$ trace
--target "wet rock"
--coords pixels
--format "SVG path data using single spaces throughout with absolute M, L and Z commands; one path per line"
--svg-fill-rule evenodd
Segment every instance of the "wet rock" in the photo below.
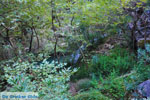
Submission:
M 86 44 L 82 45 L 77 51 L 76 49 L 76 52 L 71 55 L 70 59 L 70 63 L 75 64 L 78 62 L 82 55 L 81 53 L 85 50 L 86 46 Z

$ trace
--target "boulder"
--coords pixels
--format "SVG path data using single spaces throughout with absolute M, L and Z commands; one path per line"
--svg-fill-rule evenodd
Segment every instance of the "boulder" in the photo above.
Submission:
M 72 54 L 70 58 L 70 63 L 75 64 L 77 64 L 80 59 L 82 55 L 82 53 L 85 49 L 86 48 L 86 44 L 82 45 L 79 49 L 75 51 L 76 52 Z
M 149 98 L 150 96 L 150 80 L 146 80 L 148 81 L 144 81 L 143 83 L 139 84 L 137 89 L 139 94 L 144 97 L 145 97 Z

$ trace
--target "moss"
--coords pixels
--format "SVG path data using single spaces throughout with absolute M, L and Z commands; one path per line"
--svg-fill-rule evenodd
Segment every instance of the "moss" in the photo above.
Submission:
M 85 79 L 87 78 L 79 80 L 76 84 L 77 84 L 77 91 L 89 89 L 90 87 L 94 87 L 93 86 L 90 79 Z
M 91 90 L 86 92 L 81 92 L 81 93 L 73 97 L 71 100 L 111 100 L 105 96 L 101 94 L 102 93 L 96 90 Z
M 146 42 L 144 39 L 140 39 L 142 40 L 139 40 L 137 44 L 139 46 L 137 47 L 144 48 L 145 46 L 145 41 L 146 43 L 146 44 L 150 44 L 150 40 L 146 40 Z

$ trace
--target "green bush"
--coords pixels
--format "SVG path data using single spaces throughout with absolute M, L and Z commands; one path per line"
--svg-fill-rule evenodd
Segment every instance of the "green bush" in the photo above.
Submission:
M 70 68 L 66 69 L 65 68 L 58 72 L 57 70 L 58 68 L 62 68 L 65 64 L 63 64 L 61 63 L 56 66 L 54 62 L 50 63 L 47 62 L 46 59 L 39 65 L 38 65 L 35 63 L 29 63 L 28 61 L 22 62 L 19 60 L 16 61 L 16 62 L 12 60 L 8 61 L 6 65 L 0 65 L 3 66 L 5 73 L 5 78 L 7 81 L 11 86 L 12 87 L 8 90 L 6 91 L 17 92 L 38 92 L 39 94 L 40 99 L 45 100 L 68 100 L 70 96 L 70 95 L 68 92 L 68 84 L 65 83 L 70 80 L 70 76 L 75 72 L 76 72 L 76 69 L 72 69 L 72 71 Z M 15 62 L 11 64 L 10 63 L 10 62 Z
M 100 28 L 102 28 L 102 25 L 97 26 L 99 25 L 95 26 L 97 25 L 89 25 L 82 23 L 81 23 L 79 27 L 80 28 L 80 32 L 83 36 L 84 39 L 89 43 L 90 43 L 95 46 L 98 44 L 102 44 L 104 41 L 104 37 L 105 37 L 103 33 L 103 31 L 102 33 Z
M 85 64 L 79 65 L 81 66 L 77 72 L 72 76 L 72 79 L 80 79 L 85 78 L 92 77 L 93 74 L 99 77 L 99 75 L 102 75 L 104 77 L 110 76 L 108 75 L 115 70 L 115 72 L 119 75 L 121 75 L 131 71 L 135 66 L 136 64 L 135 55 L 131 53 L 127 50 L 123 48 L 118 48 L 118 47 L 110 51 L 110 55 L 97 55 L 93 56 L 93 57 L 89 62 L 88 66 Z
M 116 100 L 122 98 L 123 99 L 125 95 L 126 90 L 125 87 L 123 78 L 118 78 L 117 80 L 117 76 L 113 76 L 114 73 L 110 75 L 106 80 L 107 81 L 103 81 L 102 84 L 101 88 L 99 88 L 102 92 L 102 93 L 106 94 L 110 97 L 115 99 Z
M 72 76 L 71 75 L 71 80 L 74 81 L 85 78 L 88 78 L 90 76 L 91 72 L 87 69 L 86 65 L 80 65 L 80 67 L 78 71 Z
M 77 87 L 77 91 L 81 91 L 86 90 L 94 86 L 91 84 L 91 80 L 89 79 L 82 79 L 80 80 L 76 83 Z
M 126 90 L 124 83 L 124 81 L 122 77 L 117 76 L 116 72 L 115 71 L 111 73 L 108 77 L 104 79 L 103 77 L 99 77 L 101 78 L 98 80 L 94 78 L 93 78 L 92 82 L 93 80 L 92 84 L 93 83 L 95 89 L 99 89 L 97 90 L 101 91 L 101 93 L 109 97 L 109 98 L 113 98 L 115 100 L 119 100 L 120 98 L 124 98 Z
M 126 90 L 126 98 L 131 98 L 133 93 L 133 90 L 136 90 L 138 85 L 143 82 L 149 79 L 150 79 L 150 66 L 149 68 L 150 64 L 150 59 L 149 61 L 150 57 L 149 55 L 150 53 L 150 45 L 146 45 L 148 44 L 144 45 L 147 47 L 144 49 L 140 49 L 139 47 L 138 52 L 138 60 L 134 68 L 134 71 L 132 72 L 133 73 L 124 78 L 124 82 Z M 136 98 L 140 97 L 139 96 L 139 94 L 138 93 L 134 93 Z
M 110 100 L 110 99 L 100 93 L 99 91 L 95 90 L 89 90 L 91 91 L 83 92 L 82 92 L 72 98 L 71 100 Z
M 103 55 L 93 56 L 92 63 L 91 61 L 90 69 L 88 70 L 92 71 L 90 72 L 95 74 L 98 75 L 109 76 L 110 73 L 113 72 L 114 69 L 115 71 L 118 75 L 121 75 L 128 72 L 133 68 L 134 68 L 135 62 L 136 62 L 133 55 L 128 52 L 128 51 L 121 48 L 117 48 L 117 49 L 112 50 L 110 55 L 109 56 L 105 55 Z
M 150 67 L 149 69 L 150 63 L 150 45 L 148 44 L 146 44 L 145 47 L 146 47 L 145 50 L 139 49 L 138 50 L 138 61 L 139 59 L 138 64 L 135 68 L 136 71 L 137 69 L 137 73 L 138 75 L 140 80 L 143 81 L 148 80 L 150 77 Z

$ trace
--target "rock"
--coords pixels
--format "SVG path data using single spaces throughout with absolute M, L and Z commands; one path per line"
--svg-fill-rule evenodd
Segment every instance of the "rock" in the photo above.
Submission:
M 79 48 L 75 53 L 71 55 L 70 63 L 71 61 L 71 63 L 76 64 L 81 56 Z
M 13 48 L 9 45 L 2 45 L 4 46 L 0 45 L 0 60 L 4 60 L 13 58 L 15 56 L 15 52 Z M 16 51 L 17 51 L 17 50 L 16 49 Z
M 76 82 L 76 89 L 77 91 L 84 90 L 88 89 L 94 85 L 91 84 L 91 80 L 87 78 L 83 79 L 80 79 L 80 80 Z
M 150 10 L 143 11 L 145 10 L 142 8 L 139 8 L 135 9 L 135 10 L 130 12 L 131 16 L 135 19 L 135 18 L 139 20 L 137 21 L 133 20 L 135 21 L 132 22 L 128 24 L 129 28 L 134 34 L 135 37 L 133 38 L 137 41 L 136 44 L 137 42 L 136 46 L 138 46 L 140 48 L 144 48 L 145 44 L 144 40 L 146 40 L 146 44 L 147 43 L 149 43 L 150 37 Z M 138 13 L 136 14 L 131 14 L 132 13 Z M 139 13 L 140 12 L 142 13 Z M 138 17 L 139 16 L 141 17 Z M 145 38 L 146 36 L 146 39 Z
M 140 48 L 144 48 L 145 47 L 145 43 L 148 44 L 150 44 L 150 38 L 147 38 L 146 40 L 143 38 L 139 39 L 137 42 L 137 46 Z
M 69 91 L 74 97 L 80 90 L 84 90 L 88 89 L 94 85 L 91 84 L 91 80 L 87 78 L 83 78 L 85 79 L 81 79 L 76 82 L 72 83 L 74 82 L 70 82 L 69 85 Z
M 143 83 L 139 84 L 137 89 L 139 94 L 143 96 L 144 97 L 148 97 L 146 98 L 150 97 L 150 80 L 146 80 L 148 81 L 144 81 Z
M 86 46 L 86 44 L 82 45 L 77 51 L 76 49 L 76 52 L 72 54 L 70 58 L 70 62 L 73 64 L 77 64 L 77 63 L 81 57 L 82 56 L 82 52 L 85 50 Z

